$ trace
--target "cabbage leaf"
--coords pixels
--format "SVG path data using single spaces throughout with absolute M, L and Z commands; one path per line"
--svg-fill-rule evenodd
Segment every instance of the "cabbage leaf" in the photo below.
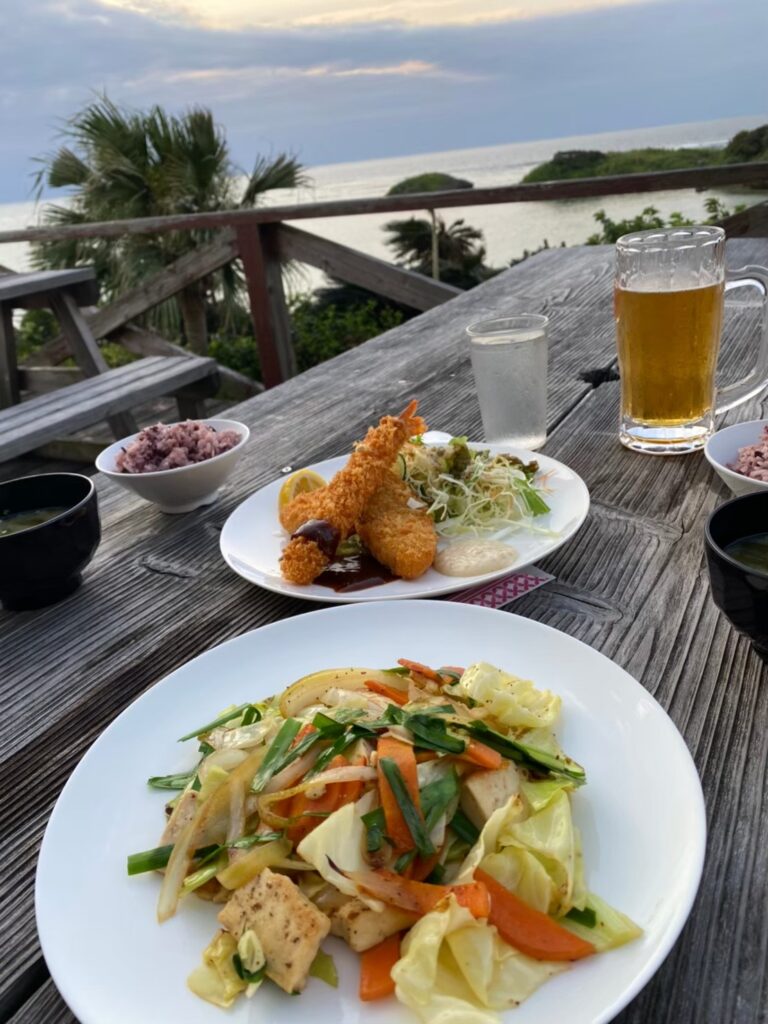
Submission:
M 314 867 L 325 880 L 347 895 L 358 897 L 373 910 L 382 911 L 384 904 L 359 892 L 356 885 L 337 869 L 345 871 L 367 871 L 371 868 L 363 856 L 366 840 L 366 829 L 361 817 L 374 807 L 375 793 L 368 793 L 354 804 L 347 804 L 332 813 L 313 829 L 297 846 L 297 854 Z
M 619 947 L 643 935 L 642 929 L 629 918 L 593 893 L 587 893 L 583 908 L 594 911 L 597 919 L 595 927 L 587 927 L 567 917 L 561 919 L 560 923 L 570 931 L 594 945 L 599 953 Z
M 474 918 L 451 897 L 445 906 L 426 915 L 413 927 L 404 940 L 401 958 L 392 970 L 398 999 L 415 1012 L 423 1024 L 497 1024 L 498 1018 L 495 1012 L 515 1005 L 529 996 L 539 985 L 564 968 L 563 964 L 545 963 L 531 959 L 502 941 L 493 925 Z
M 538 690 L 531 681 L 514 676 L 483 662 L 479 662 L 467 668 L 458 683 L 447 689 L 460 697 L 469 698 L 481 705 L 502 724 L 509 728 L 532 728 L 551 727 L 557 719 L 561 705 L 560 697 L 546 690 Z

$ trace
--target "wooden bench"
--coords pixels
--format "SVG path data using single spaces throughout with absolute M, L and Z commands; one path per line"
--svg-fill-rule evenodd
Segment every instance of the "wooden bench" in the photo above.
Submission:
M 8 273 L 0 277 L 0 460 L 9 459 L 30 451 L 58 437 L 107 419 L 116 439 L 134 433 L 138 428 L 131 411 L 136 406 L 165 395 L 176 395 L 181 418 L 202 415 L 200 400 L 217 392 L 219 381 L 217 365 L 214 359 L 182 355 L 149 357 L 113 370 L 109 369 L 80 307 L 95 305 L 99 292 L 94 270 L 86 267 L 71 270 L 45 271 L 23 274 Z M 13 318 L 13 309 L 47 307 L 57 316 L 66 344 L 86 379 L 20 402 L 20 383 L 34 371 L 27 369 L 20 374 L 17 362 Z
M 176 394 L 181 417 L 200 415 L 196 402 L 205 395 L 215 393 L 219 384 L 216 363 L 212 358 L 180 356 L 170 357 L 148 357 L 0 410 L 0 460 L 6 460 L 26 453 L 57 437 L 127 412 L 137 405 L 165 395 Z

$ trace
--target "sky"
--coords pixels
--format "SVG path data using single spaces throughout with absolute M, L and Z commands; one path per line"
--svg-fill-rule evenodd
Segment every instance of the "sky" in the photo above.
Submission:
M 136 109 L 159 103 L 176 112 L 197 104 L 210 107 L 226 131 L 234 161 L 247 171 L 257 154 L 293 153 L 307 166 L 763 113 L 768 109 L 768 0 L 321 0 L 0 0 L 0 203 L 29 199 L 36 158 L 58 147 L 63 122 L 99 92 Z

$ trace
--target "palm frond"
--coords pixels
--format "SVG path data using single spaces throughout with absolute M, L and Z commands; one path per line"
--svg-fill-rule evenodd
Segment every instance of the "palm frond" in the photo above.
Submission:
M 261 194 L 268 191 L 282 188 L 291 189 L 300 187 L 306 184 L 308 180 L 297 160 L 293 157 L 286 154 L 279 154 L 275 159 L 259 157 L 255 163 L 244 192 L 240 202 L 240 207 L 251 207 L 257 204 Z

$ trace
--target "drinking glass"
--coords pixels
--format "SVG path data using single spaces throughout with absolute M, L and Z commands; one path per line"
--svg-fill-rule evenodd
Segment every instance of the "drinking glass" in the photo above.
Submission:
M 546 441 L 547 361 L 548 356 L 547 339 L 548 317 L 540 315 L 525 314 L 477 322 L 467 328 L 472 366 L 480 408 L 485 440 L 492 442 L 502 442 L 521 448 L 536 449 Z
M 689 228 L 645 231 L 623 235 L 616 244 L 616 267 L 614 303 L 621 382 L 620 441 L 630 449 L 653 454 L 682 454 L 702 448 L 714 430 L 714 416 L 744 402 L 761 391 L 768 383 L 768 269 L 751 266 L 732 271 L 725 268 L 725 232 L 719 227 L 697 226 Z M 747 377 L 724 388 L 716 389 L 715 376 L 722 327 L 724 291 L 743 286 L 757 287 L 763 298 L 762 332 L 755 366 Z

